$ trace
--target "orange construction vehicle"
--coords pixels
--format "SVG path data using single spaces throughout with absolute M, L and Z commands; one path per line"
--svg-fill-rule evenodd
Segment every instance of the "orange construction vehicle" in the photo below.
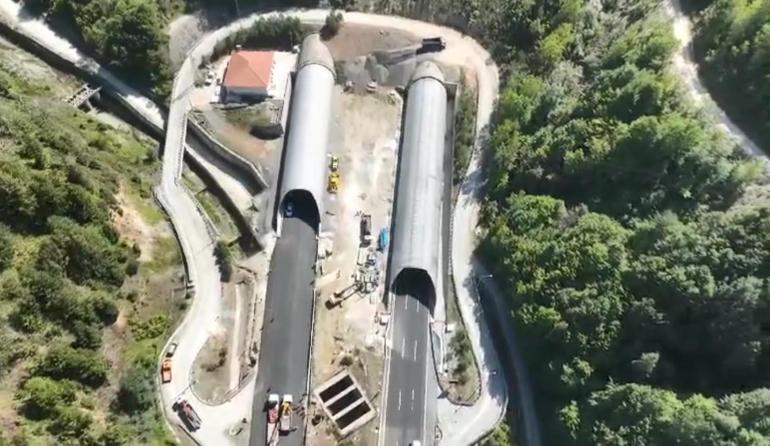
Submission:
M 171 370 L 172 362 L 171 358 L 164 359 L 161 367 L 161 371 L 162 383 L 169 383 L 172 379 L 172 372 Z

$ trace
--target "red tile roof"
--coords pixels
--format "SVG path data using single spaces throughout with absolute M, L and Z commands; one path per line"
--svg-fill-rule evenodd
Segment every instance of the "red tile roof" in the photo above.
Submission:
M 271 76 L 273 60 L 273 53 L 268 51 L 240 51 L 233 54 L 230 60 L 224 77 L 223 84 L 226 88 L 261 88 L 266 89 L 269 84 Z

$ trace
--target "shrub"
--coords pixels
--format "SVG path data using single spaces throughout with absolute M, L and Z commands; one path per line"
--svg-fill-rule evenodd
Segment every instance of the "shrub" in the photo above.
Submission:
M 34 376 L 45 376 L 58 379 L 70 379 L 92 387 L 98 387 L 104 383 L 109 369 L 107 363 L 97 352 L 83 349 L 77 349 L 64 345 L 55 345 L 48 351 L 46 355 L 37 362 L 32 371 Z
M 151 407 L 154 400 L 154 386 L 155 360 L 153 350 L 148 348 L 144 350 L 134 359 L 121 379 L 120 386 L 116 402 L 119 409 L 126 413 L 131 414 L 143 411 Z
M 229 281 L 233 272 L 233 264 L 232 254 L 229 248 L 225 242 L 220 240 L 215 247 L 214 252 L 222 277 L 222 280 L 226 282 Z
M 322 39 L 327 40 L 333 38 L 339 31 L 341 27 L 344 20 L 342 12 L 331 11 L 325 19 L 325 23 L 320 32 Z
M 48 418 L 55 414 L 61 407 L 74 401 L 76 396 L 76 387 L 71 381 L 63 380 L 59 381 L 43 377 L 33 377 L 26 382 L 22 388 L 18 391 L 17 396 L 22 402 L 25 413 L 28 417 L 35 419 Z

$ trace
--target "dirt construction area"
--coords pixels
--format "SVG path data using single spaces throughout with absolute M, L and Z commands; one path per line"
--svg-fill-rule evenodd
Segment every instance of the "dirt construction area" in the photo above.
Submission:
M 312 386 L 317 385 L 346 367 L 358 380 L 369 397 L 377 404 L 383 366 L 385 325 L 379 323 L 385 279 L 386 253 L 376 251 L 380 229 L 389 227 L 393 201 L 403 99 L 393 90 L 383 89 L 373 93 L 355 94 L 344 92 L 337 86 L 335 109 L 335 124 L 328 168 L 332 171 L 332 160 L 336 157 L 336 171 L 339 175 L 339 187 L 336 193 L 330 193 L 325 204 L 326 213 L 323 217 L 320 247 L 320 273 L 314 335 Z M 317 405 L 312 405 L 308 444 L 323 445 L 340 444 L 332 424 Z M 376 444 L 376 422 L 370 422 L 349 437 L 353 444 L 361 445 Z M 362 248 L 361 231 L 362 214 L 371 215 L 371 242 Z M 368 289 L 350 288 L 355 282 L 356 271 L 366 270 Z M 337 298 L 343 301 L 331 303 L 338 292 Z

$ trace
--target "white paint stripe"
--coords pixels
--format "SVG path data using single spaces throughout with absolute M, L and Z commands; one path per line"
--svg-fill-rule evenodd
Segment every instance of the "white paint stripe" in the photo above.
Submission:
M 400 411 L 401 409 L 402 397 L 401 390 L 399 390 L 398 395 L 398 405 L 397 410 Z
M 415 340 L 414 345 L 414 352 L 413 354 L 415 362 L 417 360 L 417 356 L 418 342 L 419 341 Z
M 402 344 L 401 351 L 400 351 L 402 355 L 406 352 L 405 348 L 406 342 L 406 338 L 405 336 L 402 340 Z
M 406 296 L 404 300 L 405 304 L 405 310 L 408 310 L 408 304 L 409 298 L 407 297 Z

